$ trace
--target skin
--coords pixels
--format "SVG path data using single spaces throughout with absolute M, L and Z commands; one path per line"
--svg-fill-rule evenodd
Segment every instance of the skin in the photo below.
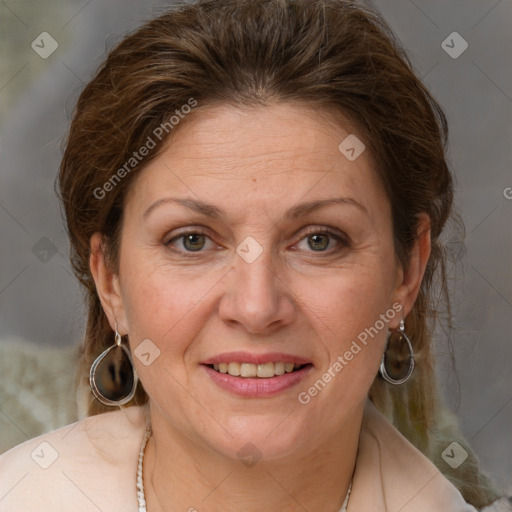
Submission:
M 147 446 L 144 462 L 145 491 L 149 511 L 182 511 L 194 508 L 216 512 L 253 511 L 310 510 L 339 511 L 354 470 L 364 404 L 380 363 L 387 335 L 412 310 L 430 252 L 430 228 L 427 216 L 419 217 L 418 237 L 406 269 L 396 259 L 393 242 L 390 204 L 367 149 L 352 163 L 338 149 L 339 143 L 356 130 L 348 121 L 341 124 L 301 104 L 284 103 L 263 107 L 238 109 L 227 105 L 208 106 L 179 126 L 163 152 L 140 172 L 125 201 L 118 275 L 105 264 L 100 233 L 91 238 L 91 268 L 102 303 L 111 325 L 128 336 L 132 351 L 148 337 L 160 351 L 160 356 L 148 367 L 134 357 L 135 368 L 149 396 L 153 434 Z M 314 367 L 302 382 L 272 397 L 242 398 L 217 387 L 200 365 L 201 360 L 236 349 L 259 354 L 274 351 L 306 357 Z M 299 392 L 308 390 L 359 335 L 397 302 L 404 308 L 306 406 L 296 399 Z M 144 218 L 144 213 L 155 201 L 169 196 L 199 199 L 227 211 L 225 219 L 213 219 L 174 203 L 161 203 Z M 354 203 L 333 204 L 299 219 L 287 219 L 285 213 L 297 204 L 332 197 L 350 198 Z M 264 250 L 254 262 L 248 263 L 235 252 L 245 237 L 253 237 Z M 316 249 L 306 227 L 331 228 L 348 239 L 348 244 L 331 236 L 320 238 L 321 249 Z M 252 468 L 242 465 L 236 453 L 249 442 L 256 446 L 261 458 Z M 176 237 L 188 229 L 207 234 L 188 245 Z

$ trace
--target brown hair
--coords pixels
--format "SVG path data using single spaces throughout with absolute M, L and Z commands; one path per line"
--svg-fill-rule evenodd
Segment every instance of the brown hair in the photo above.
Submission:
M 116 46 L 80 96 L 73 117 L 59 175 L 60 194 L 66 212 L 73 270 L 87 291 L 89 312 L 83 349 L 81 385 L 87 386 L 87 372 L 93 360 L 113 342 L 113 334 L 101 305 L 89 267 L 90 237 L 96 231 L 103 233 L 112 269 L 116 271 L 124 198 L 138 171 L 157 155 L 171 128 L 156 142 L 155 132 L 172 114 L 194 99 L 198 105 L 191 117 L 209 105 L 222 102 L 244 107 L 291 100 L 348 117 L 360 128 L 391 202 L 396 253 L 405 266 L 416 235 L 417 215 L 424 211 L 430 216 L 432 251 L 417 301 L 406 320 L 406 330 L 413 344 L 417 367 L 408 384 L 392 387 L 377 376 L 369 395 L 382 412 L 459 487 L 466 500 L 479 508 L 499 496 L 489 481 L 479 472 L 477 461 L 472 453 L 462 482 L 440 458 L 448 430 L 440 431 L 443 409 L 436 390 L 431 349 L 432 332 L 436 309 L 433 287 L 437 284 L 447 297 L 445 258 L 439 236 L 451 212 L 453 191 L 452 178 L 445 159 L 447 124 L 443 111 L 418 78 L 402 47 L 380 15 L 349 0 L 203 0 L 190 4 L 184 4 L 148 22 Z M 156 143 L 142 163 L 115 178 L 137 150 L 147 143 L 149 136 Z M 89 414 L 97 414 L 108 409 L 90 396 Z M 145 403 L 147 396 L 141 385 L 131 405 Z M 455 426 L 448 436 L 451 442 L 454 434 L 463 442 Z M 443 306 L 449 314 L 449 301 Z

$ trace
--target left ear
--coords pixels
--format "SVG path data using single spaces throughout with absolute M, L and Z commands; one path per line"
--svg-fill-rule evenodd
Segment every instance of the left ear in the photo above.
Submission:
M 403 308 L 403 319 L 407 316 L 412 309 L 418 295 L 427 264 L 431 251 L 431 228 L 429 216 L 425 212 L 418 215 L 416 238 L 414 245 L 411 250 L 407 268 L 400 267 L 397 278 L 397 286 L 395 290 L 395 302 L 399 302 Z

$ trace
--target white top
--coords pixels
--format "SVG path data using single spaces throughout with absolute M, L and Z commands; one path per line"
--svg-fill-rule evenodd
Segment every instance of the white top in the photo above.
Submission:
M 136 483 L 138 504 L 138 512 L 147 512 L 144 488 L 143 479 L 143 462 L 145 450 L 146 445 L 148 440 L 151 435 L 151 427 L 147 426 L 141 445 L 139 455 L 137 473 Z M 339 512 L 347 512 L 347 507 L 352 486 L 352 481 L 349 486 L 348 491 L 341 508 Z
M 125 409 L 90 417 L 21 444 L 0 456 L 0 512 L 22 512 L 33 511 L 44 512 L 69 511 L 70 505 L 74 512 L 137 512 L 136 476 L 140 450 L 146 427 L 146 409 L 142 407 L 130 407 Z M 459 492 L 437 469 L 429 460 L 397 431 L 369 400 L 365 408 L 354 475 L 347 512 L 386 512 L 398 510 L 402 512 L 476 512 L 475 508 L 465 503 Z

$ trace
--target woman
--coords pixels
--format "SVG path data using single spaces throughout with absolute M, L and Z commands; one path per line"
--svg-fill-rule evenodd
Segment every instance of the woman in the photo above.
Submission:
M 79 98 L 61 166 L 59 184 L 71 242 L 73 270 L 88 292 L 89 315 L 84 342 L 82 384 L 90 385 L 89 418 L 18 446 L 0 458 L 0 503 L 4 510 L 75 510 L 244 511 L 471 511 L 490 503 L 500 495 L 480 472 L 469 447 L 439 434 L 440 405 L 436 393 L 431 352 L 432 285 L 439 271 L 443 288 L 444 255 L 438 238 L 452 210 L 452 180 L 443 154 L 447 129 L 444 114 L 417 77 L 384 21 L 378 15 L 349 1 L 205 0 L 178 8 L 146 24 L 118 45 Z

